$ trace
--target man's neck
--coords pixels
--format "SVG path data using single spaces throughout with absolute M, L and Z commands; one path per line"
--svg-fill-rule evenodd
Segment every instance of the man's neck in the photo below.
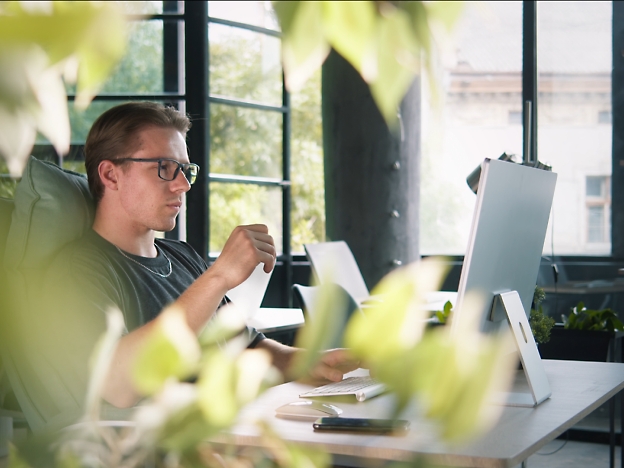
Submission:
M 138 231 L 135 226 L 133 226 L 123 220 L 112 218 L 106 215 L 105 210 L 101 210 L 99 205 L 96 209 L 95 218 L 92 228 L 100 236 L 117 247 L 124 251 L 135 255 L 152 258 L 157 256 L 157 251 L 154 245 L 155 233 L 152 229 Z

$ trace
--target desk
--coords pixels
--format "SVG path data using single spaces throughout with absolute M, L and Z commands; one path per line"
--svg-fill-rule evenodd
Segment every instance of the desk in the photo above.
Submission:
M 261 308 L 247 321 L 247 325 L 254 328 L 262 333 L 282 332 L 295 330 L 303 326 L 305 322 L 302 310 L 297 308 Z
M 292 382 L 272 388 L 243 410 L 238 423 L 231 431 L 232 441 L 239 446 L 256 446 L 261 443 L 252 421 L 263 417 L 270 421 L 277 433 L 285 440 L 325 450 L 334 455 L 334 462 L 341 465 L 360 466 L 388 460 L 406 460 L 418 455 L 427 456 L 433 464 L 452 466 L 479 467 L 511 467 L 520 463 L 624 388 L 624 364 L 610 363 L 544 360 L 544 364 L 552 390 L 552 398 L 535 408 L 523 408 L 505 407 L 499 421 L 493 429 L 479 439 L 461 447 L 450 447 L 436 437 L 435 425 L 419 416 L 415 406 L 408 409 L 405 417 L 411 421 L 411 430 L 404 436 L 363 435 L 343 433 L 314 433 L 311 423 L 274 418 L 274 409 L 285 403 L 298 400 L 298 394 L 311 387 L 298 382 Z M 335 403 L 343 409 L 345 417 L 385 417 L 393 397 L 387 393 L 363 403 Z

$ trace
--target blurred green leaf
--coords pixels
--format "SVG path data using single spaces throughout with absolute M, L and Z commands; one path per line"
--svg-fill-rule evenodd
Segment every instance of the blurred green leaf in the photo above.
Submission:
M 274 2 L 274 7 L 279 20 L 282 31 L 282 54 L 287 88 L 292 91 L 298 91 L 305 82 L 323 62 L 331 49 L 325 37 L 323 18 L 323 2 L 297 1 L 299 2 Z
M 353 65 L 370 87 L 374 99 L 388 125 L 396 122 L 398 106 L 416 75 L 420 74 L 421 55 L 429 76 L 434 72 L 431 63 L 432 49 L 432 25 L 439 22 L 449 29 L 459 16 L 461 5 L 457 2 L 425 2 L 415 1 L 405 2 L 373 1 L 351 2 L 299 2 L 275 1 L 274 5 L 283 32 L 282 53 L 287 87 L 291 91 L 298 90 L 315 69 L 321 66 L 331 46 Z
M 321 352 L 327 350 L 336 343 L 343 328 L 347 304 L 347 298 L 344 294 L 340 294 L 340 289 L 336 288 L 330 281 L 319 286 L 319 293 L 310 313 L 305 327 L 298 332 L 295 347 L 300 348 L 301 352 L 296 355 L 292 368 L 293 377 L 297 378 L 307 374 L 318 361 Z
M 156 321 L 151 334 L 138 354 L 133 367 L 133 381 L 138 391 L 146 395 L 150 395 L 160 390 L 168 379 L 172 378 L 179 379 L 187 378 L 196 370 L 200 356 L 200 349 L 196 337 L 188 326 L 183 312 L 179 309 L 169 308 L 162 312 Z
M 104 385 L 106 381 L 119 339 L 124 331 L 125 325 L 122 312 L 117 309 L 112 309 L 106 312 L 107 329 L 106 331 L 95 346 L 91 356 L 90 369 L 90 376 L 86 399 L 86 414 L 90 420 L 95 421 L 100 420 L 100 413 L 101 397 Z
M 199 342 L 202 347 L 209 347 L 219 344 L 223 344 L 228 340 L 239 334 L 246 327 L 245 322 L 245 315 L 243 311 L 238 308 L 235 304 L 229 304 L 220 308 L 206 325 L 199 335 Z
M 206 420 L 209 424 L 220 428 L 225 427 L 232 423 L 239 409 L 235 391 L 237 374 L 234 360 L 223 352 L 219 350 L 212 350 L 205 359 L 198 382 L 198 404 Z
M 377 49 L 375 42 L 377 20 L 376 9 L 372 2 L 361 1 L 357 2 L 331 1 L 321 3 L 323 7 L 323 19 L 325 35 L 332 47 L 353 65 L 361 74 L 367 82 L 374 80 L 378 73 L 377 61 L 375 56 Z
M 3 2 L 0 9 L 0 65 L 4 72 L 0 78 L 0 153 L 7 161 L 11 174 L 16 177 L 21 174 L 27 157 L 35 141 L 36 131 L 40 132 L 52 143 L 59 154 L 66 154 L 69 148 L 70 134 L 66 95 L 62 76 L 69 82 L 78 81 L 76 106 L 85 108 L 124 52 L 125 42 L 125 19 L 115 2 L 42 2 L 40 7 L 34 7 L 27 2 Z
M 383 363 L 392 360 L 417 344 L 421 337 L 425 327 L 428 313 L 423 306 L 426 293 L 438 289 L 447 268 L 439 259 L 430 258 L 396 270 L 384 277 L 371 293 L 375 297 L 380 296 L 382 300 L 365 309 L 365 314 L 352 316 L 345 333 L 345 344 L 359 358 L 373 367 L 383 367 Z
M 369 83 L 371 92 L 380 111 L 386 121 L 391 124 L 397 120 L 398 107 L 414 78 L 420 71 L 420 43 L 413 31 L 408 16 L 403 10 L 392 8 L 379 20 L 378 40 L 378 74 L 375 80 Z
M 427 10 L 430 17 L 438 21 L 446 27 L 450 31 L 460 17 L 464 7 L 464 2 L 460 1 L 453 1 L 446 0 L 442 1 L 435 1 L 423 2 L 423 5 Z M 405 5 L 406 8 L 410 8 L 414 2 L 401 2 L 401 5 Z

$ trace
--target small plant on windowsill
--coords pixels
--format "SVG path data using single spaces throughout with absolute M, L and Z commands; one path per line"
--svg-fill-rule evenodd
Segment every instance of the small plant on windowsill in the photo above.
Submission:
M 545 315 L 541 304 L 545 298 L 545 293 L 543 289 L 536 285 L 534 293 L 532 307 L 529 320 L 532 332 L 537 343 L 547 343 L 550 339 L 550 333 L 555 323 L 554 319 Z M 453 308 L 452 302 L 447 301 L 442 310 L 434 311 L 432 315 L 432 323 L 436 325 L 442 325 L 447 324 Z
M 569 316 L 562 315 L 562 319 L 565 329 L 576 330 L 601 331 L 614 332 L 624 330 L 624 325 L 615 312 L 609 308 L 598 310 L 587 309 L 583 302 L 579 302 L 572 310 Z

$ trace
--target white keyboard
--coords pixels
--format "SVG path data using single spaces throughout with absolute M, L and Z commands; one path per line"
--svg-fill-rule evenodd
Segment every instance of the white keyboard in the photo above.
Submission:
M 349 377 L 339 382 L 330 383 L 299 395 L 299 397 L 304 398 L 331 396 L 354 395 L 359 402 L 378 395 L 386 391 L 385 385 L 368 376 L 362 377 Z

